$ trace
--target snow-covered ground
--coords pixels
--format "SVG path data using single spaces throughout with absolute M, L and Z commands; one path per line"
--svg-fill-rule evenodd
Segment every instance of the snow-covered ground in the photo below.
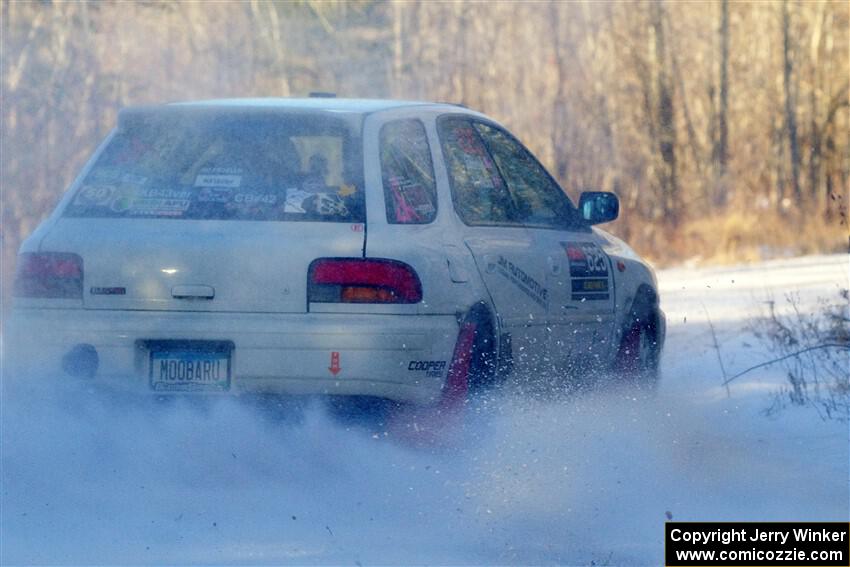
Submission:
M 668 514 L 676 520 L 850 520 L 850 443 L 847 423 L 823 421 L 813 408 L 791 407 L 767 417 L 763 412 L 784 380 L 780 367 L 761 368 L 734 381 L 727 396 L 707 317 L 713 322 L 727 374 L 731 374 L 769 358 L 763 346 L 744 329 L 772 297 L 781 305 L 785 292 L 798 291 L 805 309 L 848 286 L 848 256 L 820 256 L 729 268 L 668 270 L 658 274 L 669 327 L 661 387 L 654 398 L 623 389 L 546 401 L 508 396 L 477 402 L 478 413 L 470 418 L 462 439 L 449 447 L 418 448 L 333 421 L 318 409 L 307 411 L 302 424 L 287 423 L 238 403 L 142 405 L 108 405 L 62 396 L 51 387 L 23 389 L 20 376 L 3 383 L 0 563 L 83 564 L 105 563 L 490 564 L 662 564 L 663 524 Z

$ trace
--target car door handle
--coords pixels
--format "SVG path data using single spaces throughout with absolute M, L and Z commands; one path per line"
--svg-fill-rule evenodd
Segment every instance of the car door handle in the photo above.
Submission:
M 176 299 L 199 299 L 212 300 L 215 295 L 215 291 L 212 286 L 204 285 L 180 285 L 172 287 L 172 297 Z

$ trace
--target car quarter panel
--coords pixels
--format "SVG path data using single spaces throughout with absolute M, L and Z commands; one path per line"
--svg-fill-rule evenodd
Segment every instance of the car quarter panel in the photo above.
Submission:
M 441 111 L 424 107 L 396 109 L 369 115 L 364 124 L 364 175 L 367 188 L 367 218 L 366 257 L 384 257 L 402 261 L 412 266 L 422 280 L 423 302 L 410 308 L 420 314 L 444 314 L 463 315 L 472 305 L 489 298 L 477 275 L 472 256 L 464 245 L 453 208 L 435 127 L 435 119 Z M 423 224 L 401 223 L 389 223 L 387 216 L 387 201 L 382 173 L 380 134 L 383 127 L 396 121 L 418 121 L 424 128 L 430 152 L 436 191 L 436 213 L 432 221 Z

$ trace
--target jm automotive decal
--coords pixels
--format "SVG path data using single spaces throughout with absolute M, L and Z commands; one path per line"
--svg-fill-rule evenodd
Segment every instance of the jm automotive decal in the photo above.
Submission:
M 545 309 L 548 304 L 548 290 L 520 268 L 502 256 L 499 256 L 498 263 L 499 271 L 522 291 L 537 303 Z

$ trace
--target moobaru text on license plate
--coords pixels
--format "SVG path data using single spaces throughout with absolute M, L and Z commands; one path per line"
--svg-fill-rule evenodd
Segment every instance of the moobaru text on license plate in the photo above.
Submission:
M 163 391 L 170 391 L 227 390 L 230 382 L 230 354 L 218 352 L 181 352 L 153 351 L 151 355 L 151 385 L 154 390 Z

